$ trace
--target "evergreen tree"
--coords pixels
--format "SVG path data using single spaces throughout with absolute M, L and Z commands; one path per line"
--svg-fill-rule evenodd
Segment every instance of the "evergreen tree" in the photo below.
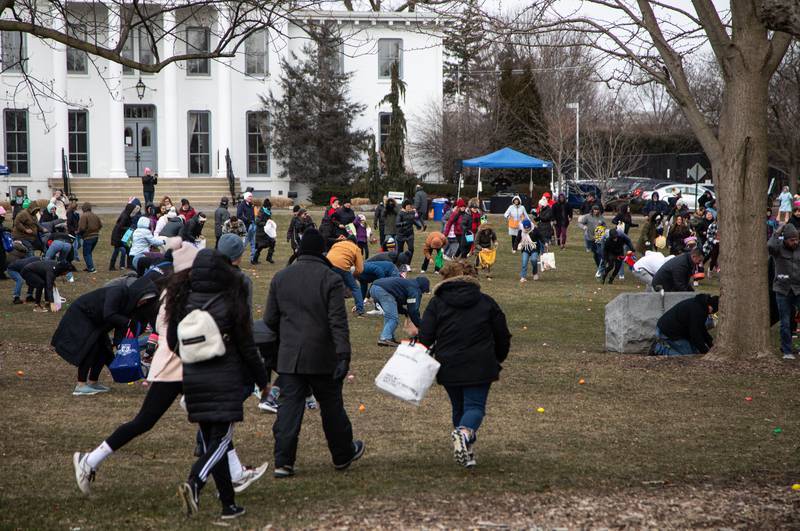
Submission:
M 485 33 L 484 24 L 485 16 L 482 16 L 478 0 L 467 0 L 464 9 L 452 25 L 445 29 L 444 47 L 446 56 L 444 67 L 444 95 L 453 96 L 459 92 L 469 97 L 473 84 L 480 82 L 480 78 L 469 75 L 469 71 L 477 66 L 479 55 L 483 48 Z
M 399 75 L 399 69 L 396 61 L 391 68 L 391 79 L 390 92 L 384 96 L 379 104 L 389 104 L 391 108 L 391 114 L 388 138 L 383 147 L 383 152 L 386 170 L 387 185 L 392 189 L 402 189 L 406 188 L 405 162 L 404 158 L 406 133 L 407 132 L 405 115 L 400 105 L 400 100 L 405 98 L 406 85 Z
M 526 60 L 521 61 L 508 58 L 503 61 L 498 88 L 499 102 L 497 107 L 495 148 L 509 147 L 536 157 L 543 158 L 547 152 L 547 143 L 548 139 L 547 124 L 542 107 L 542 103 L 530 61 Z M 528 172 L 514 172 L 516 181 Z
M 281 59 L 280 98 L 271 93 L 268 98 L 262 97 L 262 102 L 270 113 L 271 146 L 282 165 L 281 177 L 286 177 L 315 186 L 324 185 L 348 185 L 358 173 L 357 165 L 367 137 L 366 131 L 353 129 L 353 120 L 364 111 L 365 106 L 350 101 L 347 93 L 350 74 L 341 73 L 334 55 L 338 52 L 328 39 L 318 38 L 316 46 L 308 45 L 304 47 L 301 60 L 293 53 L 290 60 Z

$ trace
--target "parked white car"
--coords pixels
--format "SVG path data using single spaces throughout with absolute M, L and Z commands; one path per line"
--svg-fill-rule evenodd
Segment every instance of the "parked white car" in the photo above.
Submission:
M 642 200 L 649 201 L 653 193 L 657 192 L 661 201 L 666 201 L 673 196 L 676 190 L 681 192 L 681 197 L 679 201 L 685 204 L 690 210 L 694 211 L 697 206 L 697 201 L 706 191 L 710 191 L 714 197 L 716 197 L 712 185 L 698 184 L 696 189 L 694 184 L 680 184 L 676 183 L 659 186 L 659 187 L 642 193 Z

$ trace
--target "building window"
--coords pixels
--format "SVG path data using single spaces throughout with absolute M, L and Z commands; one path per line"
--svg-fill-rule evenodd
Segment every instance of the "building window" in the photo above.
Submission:
M 189 171 L 190 175 L 210 175 L 210 113 L 207 111 L 189 111 L 188 116 L 189 148 Z
M 88 56 L 86 52 L 68 46 L 66 55 L 67 67 L 67 72 L 74 74 L 88 74 Z M 69 24 L 68 31 L 69 35 L 81 40 L 86 40 L 86 29 L 85 25 L 79 24 Z
M 7 31 L 2 33 L 0 44 L 2 48 L 1 52 L 2 70 L 3 73 L 14 72 L 24 72 L 27 59 L 26 39 L 24 34 L 20 32 Z
M 260 112 L 247 112 L 247 147 L 248 175 L 269 175 L 270 166 L 269 165 L 270 152 L 269 147 L 269 118 L 268 113 L 262 111 Z
M 391 113 L 379 113 L 379 150 L 382 151 L 384 146 L 388 140 L 390 132 L 391 122 Z
M 28 146 L 28 129 L 27 110 L 5 109 L 4 114 L 5 144 L 5 160 L 11 174 L 28 174 L 29 170 L 28 161 L 29 161 Z
M 266 30 L 261 30 L 250 35 L 245 42 L 245 72 L 247 75 L 260 76 L 264 76 L 268 74 L 269 70 L 268 47 L 268 34 Z
M 196 27 L 187 28 L 187 35 L 186 39 L 187 45 L 187 53 L 208 53 L 210 50 L 210 32 L 208 28 Z M 194 76 L 201 75 L 209 75 L 210 71 L 208 57 L 201 59 L 193 59 L 187 60 L 187 73 Z
M 399 74 L 402 79 L 403 73 L 402 48 L 402 39 L 378 39 L 378 78 L 391 78 L 391 67 L 394 62 L 398 63 Z
M 141 28 L 131 32 L 124 43 L 121 55 L 125 58 L 145 64 L 155 64 L 155 54 L 150 44 L 150 38 L 147 32 Z M 123 74 L 130 75 L 136 73 L 133 68 L 123 65 Z
M 88 128 L 88 112 L 84 110 L 69 110 L 68 115 L 68 133 L 69 155 L 69 169 L 72 174 L 79 175 L 89 175 Z

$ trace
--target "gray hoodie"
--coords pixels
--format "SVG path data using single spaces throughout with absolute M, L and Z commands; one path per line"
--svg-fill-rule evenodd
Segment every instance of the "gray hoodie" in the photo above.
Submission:
M 602 222 L 605 223 L 605 220 L 601 212 L 600 216 L 595 216 L 590 213 L 579 216 L 578 224 L 584 231 L 584 239 L 590 241 L 594 241 L 595 228 Z

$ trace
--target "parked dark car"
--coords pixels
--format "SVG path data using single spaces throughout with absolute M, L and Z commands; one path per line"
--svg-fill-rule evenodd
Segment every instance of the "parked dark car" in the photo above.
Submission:
M 604 196 L 604 205 L 606 210 L 617 211 L 621 205 L 629 204 L 635 186 L 643 179 L 634 177 L 620 177 L 608 181 L 606 185 Z
M 602 193 L 600 187 L 593 182 L 587 181 L 568 181 L 567 186 L 568 194 L 567 199 L 569 206 L 575 210 L 580 210 L 586 198 L 590 193 L 594 194 L 599 204 L 602 204 Z

